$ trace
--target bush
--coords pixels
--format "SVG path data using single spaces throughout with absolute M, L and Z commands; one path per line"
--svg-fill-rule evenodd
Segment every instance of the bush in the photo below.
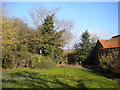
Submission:
M 7 51 L 7 49 L 3 49 L 2 56 L 2 67 L 5 69 L 10 68 L 10 69 L 14 68 L 14 64 L 13 60 L 15 60 L 15 56 L 13 51 L 12 53 L 12 51 L 8 49 Z
M 50 68 L 54 68 L 56 64 L 55 65 L 55 61 L 54 63 L 50 58 L 48 58 L 44 59 L 41 63 L 41 67 L 44 68 L 48 68 L 46 69 Z
M 30 59 L 31 64 L 30 65 L 31 68 L 40 68 L 40 65 L 42 61 L 44 58 L 43 56 L 35 54 L 31 54 Z
M 104 70 L 108 70 L 109 69 L 110 61 L 112 60 L 112 56 L 111 53 L 108 53 L 108 55 L 104 54 L 99 57 L 100 65 L 100 67 L 104 69 Z
M 114 58 L 112 60 L 110 64 L 110 68 L 112 72 L 119 74 L 120 74 L 120 63 L 119 52 L 115 51 L 117 52 L 112 53 L 114 54 Z
M 19 66 L 19 68 L 22 67 L 29 67 L 30 61 L 29 62 L 30 54 L 32 54 L 26 51 L 18 51 L 20 52 L 15 52 L 15 58 L 14 63 L 17 69 Z
M 104 55 L 99 56 L 100 63 L 100 67 L 103 68 L 100 70 L 105 71 L 112 71 L 114 73 L 118 73 L 116 74 L 120 73 L 120 69 L 119 71 L 120 66 L 119 53 L 118 51 L 111 51 L 110 53 L 110 51 L 106 54 L 102 54 Z
M 120 60 L 113 60 L 110 65 L 111 71 L 115 73 L 120 74 Z
M 36 54 L 32 54 L 30 57 L 30 61 L 31 63 L 30 67 L 33 68 L 51 68 L 55 66 L 54 62 L 48 58 L 45 58 L 44 56 Z

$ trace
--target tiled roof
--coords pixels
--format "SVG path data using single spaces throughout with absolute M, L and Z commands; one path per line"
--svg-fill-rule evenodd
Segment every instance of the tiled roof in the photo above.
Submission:
M 103 49 L 108 48 L 115 48 L 120 47 L 120 35 L 116 35 L 118 36 L 115 36 L 108 40 L 99 40 L 103 47 Z
M 99 40 L 103 47 L 105 46 L 105 44 L 110 40 L 99 39 Z

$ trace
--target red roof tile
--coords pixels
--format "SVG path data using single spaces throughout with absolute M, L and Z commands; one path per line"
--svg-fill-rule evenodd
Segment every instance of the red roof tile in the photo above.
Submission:
M 103 47 L 105 46 L 105 44 L 110 40 L 106 40 L 100 39 L 99 40 Z
M 116 36 L 115 36 L 108 40 L 99 40 L 102 45 L 103 45 L 103 49 L 108 48 L 115 48 L 120 47 L 120 35 Z

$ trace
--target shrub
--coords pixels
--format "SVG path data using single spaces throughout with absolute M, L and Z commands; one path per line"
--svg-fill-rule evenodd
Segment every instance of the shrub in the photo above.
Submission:
M 43 56 L 35 54 L 33 54 L 30 56 L 30 60 L 31 64 L 30 67 L 33 68 L 40 68 L 40 65 L 42 61 L 44 58 Z
M 113 60 L 110 65 L 111 71 L 115 73 L 119 73 L 120 75 L 120 60 Z
M 48 58 L 45 58 L 44 56 L 36 54 L 32 54 L 30 57 L 30 61 L 31 63 L 30 67 L 33 68 L 51 68 L 55 66 L 54 62 Z
M 101 57 L 99 57 L 100 63 L 100 68 L 101 66 L 104 70 L 108 70 L 109 69 L 110 61 L 112 60 L 112 56 L 111 53 L 108 53 L 108 55 L 104 54 L 99 56 Z
M 119 53 L 118 51 L 111 51 L 110 53 L 110 51 L 106 54 L 100 55 L 99 58 L 100 62 L 100 66 L 102 69 L 100 70 L 104 71 L 108 71 L 109 70 L 113 72 L 114 73 L 120 73 L 120 69 L 119 71 L 120 66 Z
M 10 50 L 6 50 L 8 49 L 4 50 L 3 49 L 2 58 L 2 67 L 6 69 L 9 68 L 14 68 L 13 60 L 15 59 L 14 56 L 13 52 Z
M 16 68 L 21 67 L 29 67 L 30 61 L 29 62 L 30 54 L 32 54 L 26 51 L 18 51 L 20 52 L 15 52 L 15 58 L 14 63 L 16 66 Z
M 29 59 L 30 55 L 29 52 L 25 51 L 16 51 L 6 50 L 8 51 L 3 51 L 2 58 L 2 66 L 4 69 L 11 68 L 9 69 L 15 68 L 28 67 L 29 67 Z
M 41 67 L 44 68 L 48 68 L 46 69 L 50 68 L 54 68 L 56 64 L 54 63 L 56 62 L 52 62 L 54 61 L 49 58 L 45 58 L 41 63 Z
M 110 64 L 110 68 L 112 72 L 119 74 L 120 74 L 120 62 L 119 58 L 120 60 L 119 55 L 119 51 L 118 53 L 117 51 L 112 54 L 114 55 L 112 60 Z

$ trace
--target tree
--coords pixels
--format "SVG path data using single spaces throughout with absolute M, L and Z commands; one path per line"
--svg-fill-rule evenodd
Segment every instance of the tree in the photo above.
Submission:
M 75 45 L 76 53 L 75 58 L 76 56 L 76 62 L 79 62 L 82 66 L 82 62 L 86 61 L 88 58 L 93 47 L 94 42 L 93 44 L 91 41 L 91 40 L 89 32 L 87 30 L 84 32 L 83 33 L 80 40 L 82 41 L 80 42 L 79 43 Z
M 43 55 L 46 56 L 52 57 L 50 58 L 56 61 L 54 62 L 57 62 L 56 58 L 57 60 L 59 57 L 59 60 L 61 56 L 60 56 L 62 53 L 61 54 L 62 50 L 60 47 L 62 46 L 61 41 L 62 37 L 61 39 L 62 33 L 65 31 L 61 31 L 57 32 L 54 30 L 54 25 L 52 24 L 54 24 L 53 20 L 53 16 L 47 16 L 47 17 L 44 21 L 43 25 L 42 38 L 43 36 L 42 41 L 42 46 L 40 47 L 40 51 L 41 50 Z
M 95 45 L 96 45 L 97 41 L 99 38 L 99 36 L 95 34 L 90 34 L 90 40 L 92 44 L 91 43 L 92 47 L 93 49 Z
M 28 26 L 26 25 L 28 24 L 24 23 L 24 21 L 22 19 L 18 18 L 11 18 L 11 23 L 13 28 L 16 28 L 17 32 L 17 38 L 16 39 L 20 41 L 17 43 L 17 51 L 24 51 L 22 50 L 27 51 L 29 51 L 30 47 L 29 49 L 29 44 L 32 38 L 35 37 L 36 33 L 37 32 Z M 32 49 L 34 50 L 33 47 Z
M 42 43 L 43 41 L 43 44 L 41 48 L 42 52 L 45 56 L 48 55 L 50 55 L 52 51 L 54 48 L 53 48 L 55 44 L 54 40 L 54 36 L 55 32 L 53 29 L 54 28 L 53 23 L 52 16 L 47 16 L 47 17 L 44 21 L 43 26 L 44 28 L 42 32 L 43 38 L 44 36 Z
M 33 9 L 33 10 L 30 11 L 29 14 L 33 22 L 36 29 L 37 29 L 38 26 L 43 24 L 45 19 L 48 17 L 46 16 L 51 16 L 56 14 L 58 12 L 59 8 L 52 9 L 48 10 L 48 9 L 42 6 L 35 5 Z
M 71 21 L 67 20 L 60 20 L 56 19 L 56 17 L 55 16 L 59 9 L 57 8 L 49 10 L 46 8 L 44 8 L 40 6 L 41 7 L 35 7 L 33 11 L 30 12 L 30 17 L 31 15 L 32 20 L 34 23 L 36 31 L 40 34 L 40 38 L 38 38 L 38 39 L 42 38 L 41 39 L 40 43 L 42 44 L 38 46 L 40 47 L 38 51 L 39 51 L 45 56 L 49 56 L 54 59 L 60 58 L 62 55 L 62 51 L 63 51 L 62 49 L 65 45 L 71 38 L 71 33 L 68 31 L 73 27 L 73 23 Z
M 47 8 L 40 6 L 36 5 L 36 7 L 34 7 L 32 11 L 29 12 L 31 13 L 29 13 L 33 22 L 35 27 L 34 28 L 40 32 L 41 34 L 44 28 L 43 27 L 44 20 L 49 16 L 52 16 L 53 24 L 54 28 L 52 29 L 56 32 L 61 33 L 62 31 L 61 40 L 62 38 L 61 42 L 63 48 L 65 45 L 65 44 L 69 43 L 70 39 L 71 40 L 72 35 L 70 31 L 73 27 L 73 22 L 69 20 L 60 20 L 55 17 L 56 14 L 59 10 L 59 8 L 56 8 L 48 10 Z
M 4 10 L 1 14 L 3 15 L 1 15 L 2 17 L 2 22 L 1 20 L 2 28 L 1 27 L 2 35 L 2 62 L 3 64 L 2 65 L 4 68 L 9 67 L 11 68 L 14 67 L 15 61 L 14 63 L 15 58 L 14 53 L 16 46 L 16 45 L 19 41 L 16 40 L 17 35 L 15 34 L 17 33 L 16 29 L 12 27 L 11 22 L 9 18 L 10 17 L 7 17 L 6 13 Z

